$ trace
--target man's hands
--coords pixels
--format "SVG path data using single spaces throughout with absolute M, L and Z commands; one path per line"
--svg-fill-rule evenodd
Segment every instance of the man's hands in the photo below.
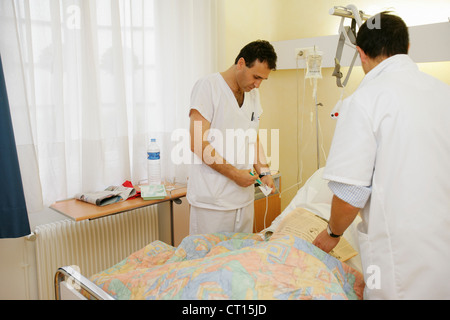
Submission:
M 334 238 L 329 235 L 327 231 L 328 230 L 324 230 L 320 233 L 319 233 L 315 240 L 311 243 L 324 251 L 328 253 L 337 245 L 340 239 L 341 238 Z
M 270 175 L 265 175 L 267 176 L 263 176 L 260 180 L 270 188 L 272 188 L 271 194 L 274 194 L 276 191 L 276 189 L 274 181 L 272 176 Z
M 255 183 L 258 178 L 258 175 L 252 176 L 249 169 L 238 169 L 226 161 L 213 147 L 208 141 L 203 139 L 203 138 L 207 136 L 207 132 L 210 128 L 211 124 L 202 116 L 198 110 L 192 109 L 190 112 L 190 125 L 191 147 L 191 151 L 197 155 L 204 163 L 214 170 L 232 180 L 238 185 L 242 187 L 247 187 Z M 265 154 L 257 136 L 257 155 L 256 159 L 255 170 L 260 170 L 262 164 L 266 164 Z M 275 191 L 275 187 L 273 179 L 271 176 L 264 176 L 261 180 L 272 189 L 273 194 Z
M 351 205 L 334 195 L 332 199 L 331 210 L 331 214 L 329 224 L 333 233 L 341 235 L 348 228 L 355 218 L 358 213 L 360 209 Z M 319 233 L 313 243 L 313 244 L 328 253 L 338 244 L 340 238 L 334 238 L 329 235 L 326 229 Z
M 246 187 L 250 186 L 255 183 L 256 183 L 256 179 L 258 179 L 258 177 L 250 174 L 251 170 L 245 170 L 235 169 L 232 175 L 231 179 L 237 184 L 242 187 Z

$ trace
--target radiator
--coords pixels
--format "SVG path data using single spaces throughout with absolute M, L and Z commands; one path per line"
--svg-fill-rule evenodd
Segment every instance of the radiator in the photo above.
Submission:
M 38 289 L 39 299 L 44 300 L 54 299 L 54 275 L 59 267 L 71 265 L 76 266 L 84 276 L 88 277 L 121 261 L 132 253 L 137 251 L 149 243 L 158 239 L 158 222 L 157 205 L 143 208 L 94 220 L 88 220 L 77 222 L 65 220 L 38 226 L 35 231 L 36 237 L 36 256 Z

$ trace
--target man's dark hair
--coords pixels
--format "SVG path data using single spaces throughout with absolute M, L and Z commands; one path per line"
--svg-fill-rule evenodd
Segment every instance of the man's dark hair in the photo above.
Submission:
M 408 29 L 404 21 L 400 17 L 393 15 L 386 11 L 377 14 L 364 23 L 359 29 L 356 40 L 356 45 L 360 47 L 365 53 L 368 56 L 372 59 L 381 56 L 389 57 L 398 54 L 408 54 L 409 38 Z M 375 26 L 372 22 L 375 21 Z
M 257 40 L 250 43 L 243 47 L 238 55 L 235 60 L 235 64 L 237 64 L 239 59 L 244 58 L 247 68 L 252 68 L 257 58 L 261 63 L 266 62 L 268 66 L 271 70 L 275 70 L 276 68 L 277 55 L 272 45 L 268 41 L 262 40 Z

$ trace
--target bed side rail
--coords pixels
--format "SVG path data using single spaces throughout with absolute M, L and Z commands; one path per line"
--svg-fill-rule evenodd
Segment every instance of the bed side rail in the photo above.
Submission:
M 61 285 L 63 281 L 68 281 L 71 287 L 77 291 L 82 290 L 88 294 L 90 298 L 97 300 L 114 300 L 114 298 L 100 288 L 72 267 L 70 266 L 59 267 L 55 275 L 54 283 L 55 287 L 55 300 L 61 300 Z

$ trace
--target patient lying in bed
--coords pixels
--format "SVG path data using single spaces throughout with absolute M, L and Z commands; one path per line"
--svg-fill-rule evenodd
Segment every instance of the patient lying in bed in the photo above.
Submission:
M 276 240 L 262 241 L 258 235 L 237 233 L 233 234 L 220 233 L 186 237 L 177 249 L 162 242 L 154 242 L 129 257 L 120 263 L 92 277 L 93 282 L 117 299 L 362 299 L 363 282 L 361 274 L 307 242 L 293 236 L 287 236 Z
M 307 241 L 291 234 L 268 236 L 265 240 L 263 234 L 269 235 L 273 232 L 277 235 L 277 228 L 287 215 L 298 208 L 314 213 L 326 219 L 329 215 L 331 198 L 326 182 L 321 179 L 320 169 L 309 180 L 279 217 L 262 233 L 257 234 L 233 233 L 219 233 L 189 236 L 176 248 L 159 241 L 153 242 L 112 267 L 92 276 L 90 280 L 117 299 L 362 299 L 364 284 L 360 269 L 359 255 L 344 263 L 319 249 Z M 356 250 L 357 244 L 352 236 L 352 228 L 349 228 L 348 233 L 343 235 Z

